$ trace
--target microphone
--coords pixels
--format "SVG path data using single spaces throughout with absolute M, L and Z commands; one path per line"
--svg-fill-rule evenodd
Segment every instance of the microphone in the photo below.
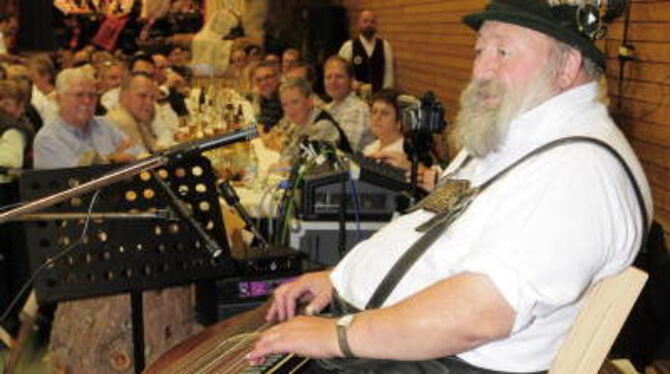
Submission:
M 162 155 L 169 158 L 180 159 L 184 158 L 205 152 L 209 150 L 229 145 L 236 143 L 250 140 L 258 136 L 258 132 L 255 124 L 242 129 L 236 130 L 222 135 L 206 139 L 189 142 L 177 145 L 165 151 Z

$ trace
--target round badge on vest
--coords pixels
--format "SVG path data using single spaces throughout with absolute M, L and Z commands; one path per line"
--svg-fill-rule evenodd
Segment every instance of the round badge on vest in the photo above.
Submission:
M 353 62 L 355 65 L 359 65 L 363 63 L 363 58 L 361 56 L 357 55 L 353 57 Z

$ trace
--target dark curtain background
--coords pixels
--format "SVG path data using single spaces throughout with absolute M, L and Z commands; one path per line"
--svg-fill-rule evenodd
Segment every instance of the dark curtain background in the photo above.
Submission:
M 52 0 L 21 0 L 19 6 L 19 21 L 20 27 L 18 45 L 19 49 L 24 50 L 53 50 L 57 49 L 57 45 L 56 36 L 52 24 L 52 17 L 54 10 Z

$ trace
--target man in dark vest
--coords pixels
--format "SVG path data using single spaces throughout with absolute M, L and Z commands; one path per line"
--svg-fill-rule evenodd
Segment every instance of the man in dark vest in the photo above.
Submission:
M 357 23 L 357 28 L 359 32 L 359 36 L 344 43 L 339 52 L 340 56 L 353 64 L 355 72 L 356 82 L 372 84 L 373 93 L 383 88 L 392 88 L 394 81 L 393 55 L 390 45 L 387 41 L 376 36 L 376 17 L 370 10 L 365 10 L 360 13 Z

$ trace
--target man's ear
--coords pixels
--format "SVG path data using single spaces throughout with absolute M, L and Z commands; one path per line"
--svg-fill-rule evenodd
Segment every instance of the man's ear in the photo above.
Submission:
M 580 76 L 583 62 L 583 56 L 577 49 L 571 48 L 567 53 L 563 65 L 557 75 L 557 83 L 560 90 L 563 91 L 572 87 L 573 87 Z

